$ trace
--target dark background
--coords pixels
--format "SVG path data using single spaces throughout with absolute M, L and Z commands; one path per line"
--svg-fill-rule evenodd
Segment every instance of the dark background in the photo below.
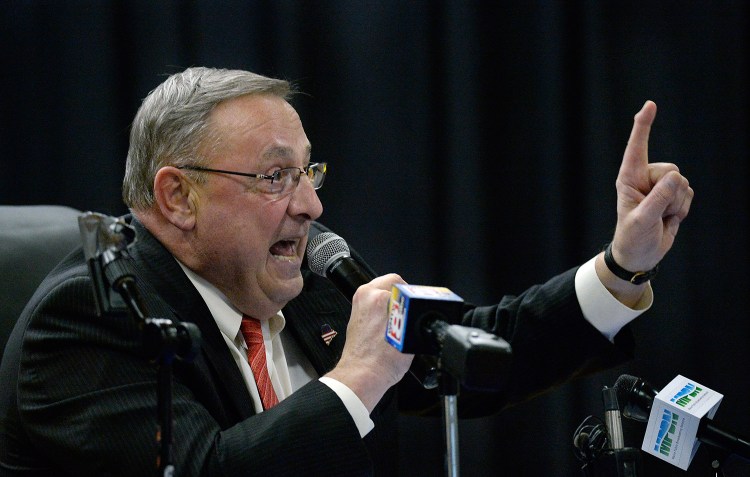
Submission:
M 572 433 L 588 414 L 602 417 L 601 386 L 612 385 L 622 373 L 642 376 L 660 389 L 679 373 L 726 395 L 714 421 L 743 435 L 750 434 L 748 321 L 748 148 L 750 105 L 748 98 L 749 7 L 745 1 L 528 2 L 352 1 L 10 1 L 0 4 L 0 115 L 0 204 L 60 204 L 112 214 L 126 212 L 119 196 L 130 121 L 144 96 L 169 74 L 196 65 L 246 69 L 295 81 L 304 93 L 295 102 L 314 147 L 314 160 L 330 162 L 329 180 L 319 194 L 327 208 L 321 220 L 366 256 L 379 272 L 397 271 L 411 283 L 447 286 L 469 301 L 487 303 L 521 291 L 593 256 L 611 236 L 616 220 L 614 182 L 634 115 L 648 98 L 660 107 L 651 136 L 650 160 L 677 163 L 697 193 L 691 212 L 653 284 L 656 298 L 652 309 L 633 324 L 639 344 L 634 362 L 564 386 L 491 419 L 461 422 L 460 435 L 462 475 L 578 476 L 580 465 L 573 455 Z M 441 424 L 409 418 L 402 425 L 404 475 L 442 475 Z M 711 476 L 708 447 L 702 446 L 687 473 L 644 455 L 646 475 Z M 644 427 L 627 422 L 625 430 L 627 443 L 640 448 Z M 335 460 L 336 449 L 320 449 Z M 728 475 L 750 475 L 747 467 Z

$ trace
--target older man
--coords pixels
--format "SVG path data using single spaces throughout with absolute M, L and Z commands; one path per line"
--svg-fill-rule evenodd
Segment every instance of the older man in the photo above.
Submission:
M 412 356 L 396 352 L 383 340 L 387 303 L 392 285 L 403 282 L 396 274 L 382 276 L 359 288 L 351 305 L 325 280 L 309 272 L 303 261 L 310 226 L 324 210 L 315 191 L 322 186 L 327 165 L 313 162 L 310 144 L 296 110 L 288 103 L 291 93 L 288 83 L 243 71 L 192 68 L 169 78 L 146 97 L 133 122 L 123 193 L 139 240 L 130 249 L 142 293 L 152 314 L 196 324 L 202 333 L 202 346 L 194 361 L 174 364 L 174 464 L 178 475 L 395 475 L 396 410 L 420 411 L 434 405 L 437 396 L 402 379 L 412 363 Z M 156 469 L 156 371 L 139 346 L 140 333 L 134 321 L 116 316 L 96 317 L 88 272 L 81 252 L 66 259 L 41 286 L 14 331 L 2 362 L 0 469 L 11 475 L 146 475 Z M 648 101 L 636 118 L 618 178 L 618 221 L 611 249 L 585 263 L 515 297 L 503 297 L 499 304 L 483 307 L 466 306 L 463 323 L 499 334 L 512 343 L 514 355 L 507 388 L 498 394 L 462 393 L 461 411 L 468 416 L 493 412 L 578 374 L 612 364 L 627 352 L 627 334 L 619 331 L 651 304 L 650 272 L 671 247 L 679 225 L 688 213 L 694 192 L 673 164 L 648 164 L 647 143 L 656 105 Z M 325 325 L 340 332 L 329 345 L 320 336 Z

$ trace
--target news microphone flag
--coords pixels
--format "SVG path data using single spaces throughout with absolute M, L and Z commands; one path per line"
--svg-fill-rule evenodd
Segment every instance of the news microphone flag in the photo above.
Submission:
M 432 321 L 439 320 L 452 324 L 456 323 L 460 318 L 464 300 L 447 288 L 430 286 L 402 284 L 395 284 L 392 289 L 392 293 L 389 302 L 389 317 L 385 335 L 386 340 L 389 344 L 403 353 L 436 355 L 434 347 L 429 341 L 423 338 L 423 328 Z
M 697 438 L 698 429 L 701 419 L 706 415 L 712 420 L 721 402 L 723 395 L 679 374 L 657 394 L 652 406 L 642 446 L 642 450 L 683 470 L 687 470 L 701 442 Z

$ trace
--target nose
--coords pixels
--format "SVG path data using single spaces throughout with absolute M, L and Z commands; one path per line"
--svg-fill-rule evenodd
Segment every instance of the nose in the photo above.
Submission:
M 313 187 L 313 183 L 303 174 L 299 180 L 295 189 L 291 195 L 288 207 L 288 213 L 292 216 L 303 215 L 307 216 L 310 220 L 315 220 L 322 215 L 323 207 L 316 190 Z

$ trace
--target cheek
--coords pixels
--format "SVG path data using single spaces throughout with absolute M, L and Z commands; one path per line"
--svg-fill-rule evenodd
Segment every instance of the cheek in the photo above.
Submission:
M 225 234 L 229 236 L 224 238 L 232 241 L 242 250 L 248 251 L 253 257 L 266 257 L 269 247 L 274 243 L 281 232 L 283 223 L 286 216 L 286 202 L 280 201 L 263 203 L 241 208 L 230 214 L 225 214 L 221 219 L 223 223 L 216 223 L 217 230 L 226 230 Z
M 202 219 L 198 221 L 202 242 L 213 250 L 207 251 L 211 256 L 223 260 L 234 260 L 252 266 L 252 261 L 257 261 L 267 256 L 269 248 L 281 231 L 288 205 L 288 200 L 267 201 L 257 194 L 235 195 L 230 200 L 213 202 L 201 211 Z

